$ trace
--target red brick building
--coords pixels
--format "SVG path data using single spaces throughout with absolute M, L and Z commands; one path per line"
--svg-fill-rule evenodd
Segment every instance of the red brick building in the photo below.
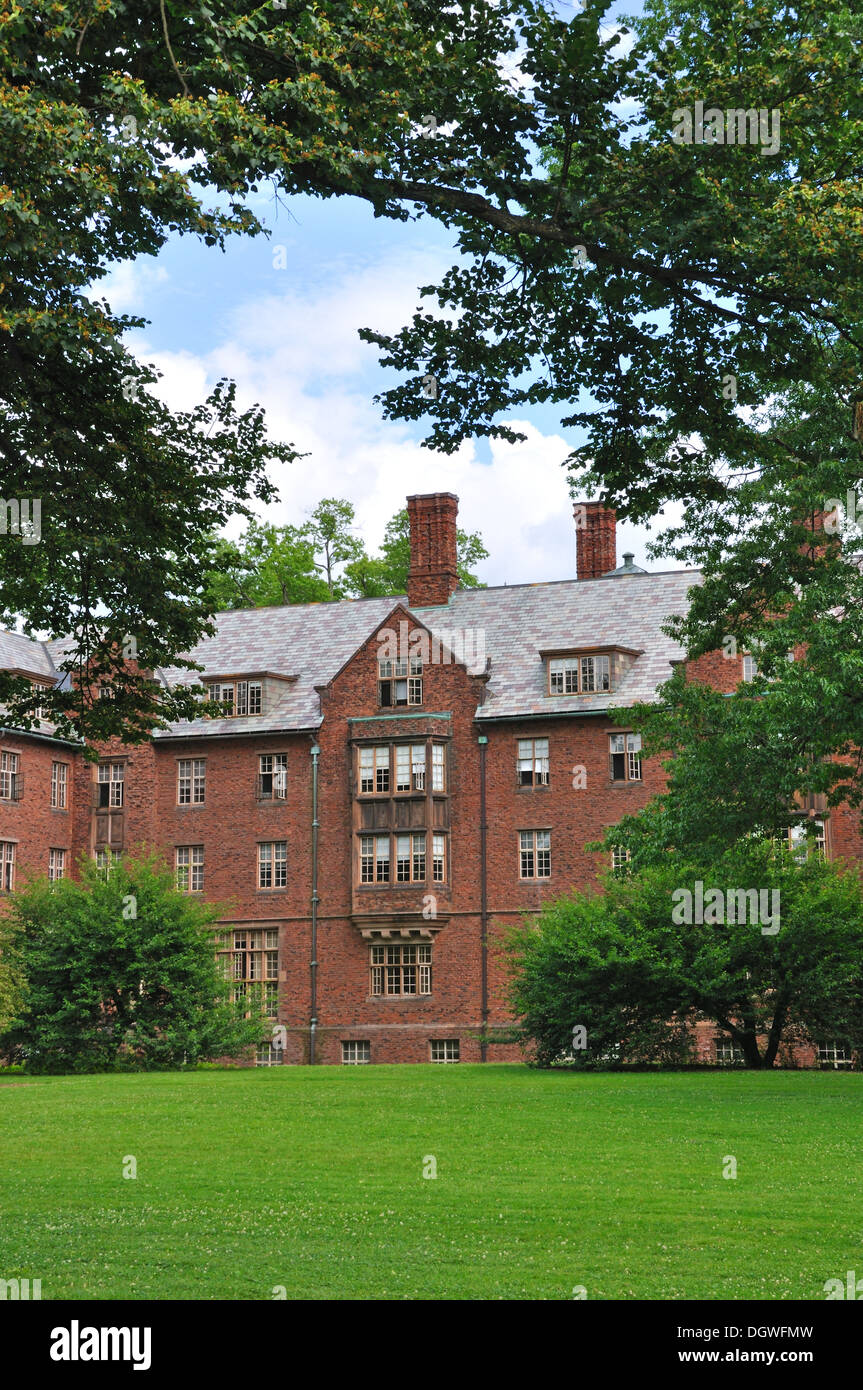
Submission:
M 683 654 L 660 629 L 667 616 L 684 611 L 693 571 L 647 574 L 630 561 L 616 568 L 615 514 L 596 502 L 576 505 L 577 579 L 464 592 L 456 587 L 456 498 L 449 493 L 409 498 L 411 565 L 407 596 L 222 613 L 216 634 L 189 655 L 205 668 L 203 678 L 178 668 L 157 673 L 167 683 L 203 679 L 226 715 L 175 724 L 141 746 L 105 745 L 97 766 L 85 761 L 76 747 L 41 733 L 0 732 L 0 868 L 4 892 L 31 873 L 74 874 L 77 857 L 156 848 L 174 865 L 181 888 L 225 904 L 223 950 L 237 990 L 262 989 L 274 1020 L 275 1046 L 262 1049 L 259 1061 L 306 1062 L 504 1060 L 520 1055 L 512 1044 L 479 1041 L 510 1024 L 498 941 L 506 928 L 547 899 L 594 882 L 603 860 L 583 847 L 662 788 L 662 770 L 638 756 L 639 740 L 607 710 L 651 698 Z M 0 664 L 46 685 L 56 681 L 64 644 L 0 633 Z M 717 654 L 694 664 L 693 675 L 732 691 L 744 675 L 743 659 Z M 860 850 L 853 816 L 834 813 L 824 828 L 826 851 L 855 857 Z M 704 1058 L 716 1058 L 714 1028 L 699 1039 Z

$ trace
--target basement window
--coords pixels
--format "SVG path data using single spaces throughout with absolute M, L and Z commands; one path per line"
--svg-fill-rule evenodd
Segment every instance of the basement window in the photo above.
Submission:
M 817 1050 L 819 1067 L 829 1069 L 843 1069 L 852 1067 L 853 1061 L 850 1049 L 843 1045 L 835 1042 L 818 1044 Z
M 430 1041 L 430 1061 L 437 1063 L 456 1063 L 460 1061 L 460 1039 L 439 1039 Z
M 341 1042 L 342 1060 L 342 1065 L 355 1065 L 370 1064 L 370 1040 L 351 1040 Z

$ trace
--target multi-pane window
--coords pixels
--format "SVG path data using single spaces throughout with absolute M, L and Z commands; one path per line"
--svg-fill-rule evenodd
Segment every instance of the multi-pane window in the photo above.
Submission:
M 431 945 L 419 944 L 415 945 L 375 945 L 370 948 L 370 993 L 374 996 L 414 996 L 431 994 L 432 975 Z
M 0 799 L 7 800 L 18 800 L 20 793 L 19 762 L 19 755 L 9 752 L 0 752 Z
M 432 747 L 432 790 L 438 792 L 446 791 L 445 745 L 436 743 Z
M 112 870 L 119 863 L 122 856 L 117 850 L 112 851 L 108 849 L 103 848 L 95 851 L 95 862 L 99 870 L 104 874 L 105 878 L 109 877 Z
M 430 1041 L 430 1061 L 440 1063 L 457 1063 L 460 1059 L 460 1044 L 458 1039 L 440 1039 Z
M 206 761 L 202 759 L 180 759 L 178 763 L 178 792 L 177 797 L 179 805 L 194 805 L 205 804 L 205 779 Z
M 432 838 L 432 878 L 434 882 L 444 882 L 446 878 L 446 837 L 442 834 L 435 833 Z
M 177 886 L 180 892 L 203 892 L 204 864 L 204 846 L 183 846 L 177 848 L 175 861 Z
M 620 873 L 624 872 L 631 859 L 631 852 L 629 848 L 618 846 L 614 846 L 612 850 L 612 868 L 615 873 Z
M 227 977 L 232 983 L 232 998 L 236 1000 L 258 995 L 268 1016 L 275 1017 L 278 1006 L 278 980 L 279 958 L 277 928 L 254 929 L 236 928 L 221 935 L 221 956 Z
M 258 888 L 263 889 L 282 888 L 287 886 L 287 841 L 267 842 L 258 844 Z
M 360 793 L 390 793 L 390 750 L 388 745 L 383 746 L 365 747 L 359 749 Z
M 549 743 L 547 738 L 518 740 L 518 778 L 520 786 L 547 786 L 549 782 Z
M 342 1064 L 347 1065 L 370 1064 L 370 1041 L 366 1040 L 350 1041 L 341 1041 Z
M 97 776 L 98 794 L 98 807 L 103 808 L 121 808 L 124 803 L 124 762 L 99 764 Z
M 422 675 L 423 665 L 421 657 L 412 657 L 404 659 L 387 659 L 379 662 L 379 702 L 381 706 L 418 705 L 422 703 Z
M 551 694 L 592 693 L 611 690 L 610 657 L 602 655 L 588 655 L 577 657 L 552 658 L 548 660 L 549 690 Z
M 853 1064 L 853 1057 L 850 1049 L 843 1045 L 833 1042 L 819 1044 L 817 1050 L 819 1066 L 823 1068 L 831 1068 L 835 1069 L 850 1068 Z
M 67 794 L 68 764 L 56 761 L 52 764 L 51 781 L 51 795 L 50 804 L 53 809 L 67 809 Z
M 390 882 L 390 835 L 361 835 L 360 840 L 360 881 L 363 883 Z
M 0 891 L 12 892 L 14 885 L 15 847 L 14 842 L 0 842 Z
M 424 791 L 426 784 L 426 744 L 397 745 L 395 750 L 396 770 L 395 788 L 396 792 Z
M 758 667 L 756 658 L 750 654 L 744 654 L 742 661 L 742 677 L 744 682 L 752 682 L 758 674 Z
M 725 1034 L 716 1038 L 715 1042 L 716 1056 L 717 1063 L 723 1065 L 744 1063 L 744 1055 L 740 1046 Z
M 609 736 L 610 776 L 613 781 L 632 781 L 641 780 L 641 763 L 640 752 L 642 744 L 640 734 L 618 733 Z
M 399 834 L 395 836 L 396 882 L 424 882 L 426 878 L 426 831 L 407 834 Z
M 47 693 L 50 687 L 40 683 L 31 682 L 31 692 L 34 697 L 40 697 Z M 32 712 L 34 717 L 40 720 L 46 719 L 46 709 L 40 698 L 39 701 L 34 707 Z
M 229 717 L 260 714 L 262 710 L 262 683 L 254 681 L 208 682 L 208 693 L 209 699 L 221 705 L 224 716 Z
M 48 877 L 50 881 L 55 881 L 61 879 L 65 876 L 65 867 L 66 853 L 65 849 L 49 849 L 49 856 Z
M 282 1064 L 283 1060 L 283 1050 L 272 1042 L 265 1042 L 258 1045 L 256 1052 L 255 1066 L 273 1066 Z
M 285 799 L 287 792 L 287 754 L 283 753 L 259 755 L 259 788 L 258 795 L 261 800 L 270 800 Z
M 549 877 L 551 872 L 550 861 L 550 831 L 546 830 L 519 831 L 520 855 L 520 878 L 525 879 L 537 879 Z
M 826 857 L 826 831 L 824 819 L 814 818 L 810 823 L 814 833 L 811 839 L 807 831 L 809 827 L 806 822 L 801 822 L 789 828 L 788 833 L 788 846 L 798 860 L 804 861 L 812 851 Z

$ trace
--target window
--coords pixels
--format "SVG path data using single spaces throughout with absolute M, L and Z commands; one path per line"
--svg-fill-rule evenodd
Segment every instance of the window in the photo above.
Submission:
M 278 985 L 279 957 L 277 928 L 251 929 L 238 927 L 221 934 L 220 956 L 226 976 L 232 983 L 232 1000 L 248 999 L 257 993 L 268 1016 L 275 1017 L 278 1006 Z M 280 1058 L 282 1051 L 274 1049 Z M 263 1045 L 274 1047 L 272 1043 Z
M 370 992 L 372 996 L 414 996 L 431 994 L 431 944 L 411 945 L 375 945 L 370 948 Z
M 409 834 L 399 834 L 395 836 L 396 848 L 396 881 L 401 883 L 410 882 L 424 882 L 426 877 L 426 833 L 422 831 Z
M 31 682 L 31 692 L 34 697 L 38 697 L 46 694 L 51 687 L 41 683 Z M 44 704 L 39 700 L 32 712 L 35 718 L 42 720 L 46 718 L 46 712 Z
M 641 748 L 641 734 L 624 733 L 609 735 L 610 765 L 610 776 L 613 781 L 631 781 L 642 780 L 640 752 Z
M 113 686 L 104 683 L 100 684 L 98 692 L 100 700 L 115 700 L 115 692 Z
M 432 790 L 436 792 L 442 792 L 446 790 L 446 771 L 445 756 L 446 752 L 445 745 L 436 743 L 432 747 Z
M 282 1064 L 282 1049 L 271 1042 L 266 1042 L 259 1045 L 256 1052 L 255 1066 L 272 1066 Z
M 360 793 L 390 793 L 390 752 L 389 745 L 373 747 L 367 747 L 359 749 L 360 767 Z
M 287 841 L 260 843 L 258 847 L 258 888 L 262 889 L 285 888 L 287 883 Z
M 440 1063 L 457 1063 L 460 1059 L 460 1043 L 458 1039 L 430 1040 L 430 1061 Z
M 631 853 L 629 849 L 621 846 L 614 846 L 612 850 L 612 870 L 616 873 L 623 873 L 631 859 Z
M 15 844 L 11 842 L 0 842 L 0 891 L 13 892 L 14 883 Z
M 756 658 L 750 654 L 744 654 L 742 662 L 742 678 L 744 682 L 752 682 L 759 673 Z
M 99 764 L 98 771 L 98 808 L 121 808 L 124 804 L 124 762 Z
M 347 1065 L 370 1064 L 370 1042 L 366 1040 L 358 1041 L 342 1041 L 341 1045 L 342 1057 L 342 1064 Z
M 258 800 L 277 800 L 286 798 L 287 788 L 287 754 L 283 753 L 259 755 Z
M 818 1044 L 817 1052 L 819 1067 L 836 1069 L 849 1068 L 853 1065 L 853 1058 L 850 1049 L 835 1042 Z
M 19 755 L 9 752 L 0 752 L 0 799 L 15 801 L 20 799 L 21 791 L 21 782 L 19 774 Z
M 184 846 L 176 848 L 176 868 L 177 886 L 180 892 L 203 892 L 204 862 L 204 846 Z
M 49 856 L 48 877 L 50 881 L 56 881 L 65 877 L 65 863 L 66 853 L 65 849 L 49 849 Z
M 424 791 L 426 786 L 426 744 L 414 744 L 412 745 L 399 745 L 395 747 L 396 774 L 395 791 L 401 792 Z
M 202 759 L 180 759 L 178 763 L 178 789 L 177 798 L 180 805 L 195 805 L 204 804 L 205 798 L 205 779 L 206 761 Z
M 210 682 L 207 687 L 209 700 L 222 705 L 224 717 L 230 717 L 260 714 L 262 710 L 262 683 L 257 681 L 227 681 L 225 682 Z
M 121 855 L 117 850 L 111 851 L 107 849 L 99 849 L 95 851 L 95 862 L 97 867 L 107 880 L 114 867 L 120 862 Z
M 446 878 L 446 837 L 442 834 L 435 833 L 433 837 L 432 865 L 433 871 L 432 876 L 433 882 L 444 882 Z
M 536 879 L 550 877 L 550 830 L 519 831 L 520 851 L 520 878 L 525 879 Z
M 388 835 L 361 835 L 360 840 L 360 883 L 390 882 L 390 843 Z
M 716 1055 L 717 1064 L 724 1065 L 741 1064 L 745 1061 L 742 1049 L 729 1037 L 723 1035 L 715 1039 Z
M 549 786 L 549 743 L 547 738 L 542 739 L 523 739 L 518 741 L 518 778 L 520 786 Z
M 799 861 L 804 861 L 810 853 L 826 855 L 826 829 L 824 819 L 814 818 L 809 823 L 803 821 L 789 828 L 788 833 L 788 847 Z M 807 832 L 810 824 L 814 831 L 814 837 L 810 838 Z
M 51 783 L 51 793 L 50 804 L 53 809 L 67 809 L 67 787 L 68 765 L 62 762 L 52 762 Z
M 559 658 L 553 658 L 548 660 L 549 690 L 550 694 L 593 693 L 611 690 L 610 665 L 610 657 L 602 655 L 587 655 Z
M 422 703 L 422 675 L 423 665 L 421 657 L 411 657 L 406 659 L 383 660 L 379 662 L 379 704 L 384 707 L 404 705 L 418 705 Z

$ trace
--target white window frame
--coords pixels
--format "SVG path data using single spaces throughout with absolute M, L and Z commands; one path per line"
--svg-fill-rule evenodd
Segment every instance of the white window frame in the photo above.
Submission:
M 551 877 L 551 831 L 546 830 L 519 830 L 519 877 L 521 881 L 543 881 Z
M 200 845 L 175 846 L 175 874 L 178 891 L 190 894 L 203 893 L 204 883 L 204 847 Z
M 177 760 L 177 805 L 205 805 L 206 759 L 187 758 Z
M 61 761 L 52 761 L 50 805 L 52 809 L 67 810 L 68 773 L 68 764 Z

